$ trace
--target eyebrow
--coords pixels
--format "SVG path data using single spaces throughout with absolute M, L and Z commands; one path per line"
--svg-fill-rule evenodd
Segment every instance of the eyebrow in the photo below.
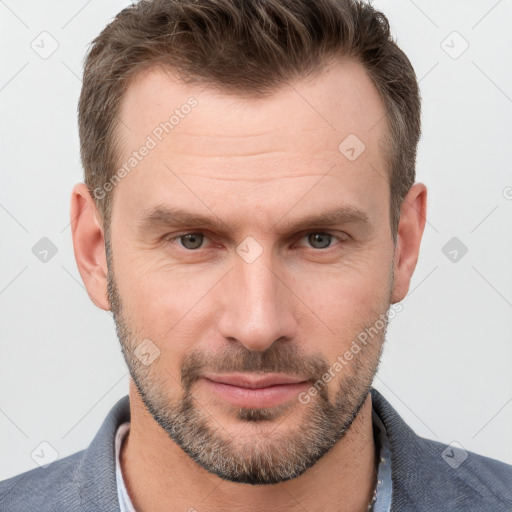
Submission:
M 166 205 L 158 205 L 144 210 L 141 217 L 137 222 L 137 229 L 142 233 L 147 230 L 154 230 L 160 228 L 201 228 L 221 231 L 227 229 L 227 224 L 214 215 L 205 215 Z M 281 225 L 277 232 L 298 231 L 308 228 L 331 225 L 339 225 L 351 223 L 357 223 L 371 227 L 370 219 L 366 212 L 354 206 L 346 205 L 291 221 L 286 221 L 286 215 L 280 220 L 274 223 L 273 227 Z M 234 223 L 233 228 L 237 228 L 239 223 Z

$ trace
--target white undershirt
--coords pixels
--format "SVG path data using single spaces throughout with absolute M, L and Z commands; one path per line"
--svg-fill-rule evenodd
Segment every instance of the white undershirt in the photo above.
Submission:
M 130 427 L 130 422 L 125 422 L 120 425 L 117 430 L 115 440 L 116 462 L 116 478 L 119 503 L 121 512 L 136 512 L 134 507 L 127 492 L 124 482 L 119 458 L 121 445 Z

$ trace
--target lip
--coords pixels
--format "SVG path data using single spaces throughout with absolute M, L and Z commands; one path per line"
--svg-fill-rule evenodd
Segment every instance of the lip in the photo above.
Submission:
M 309 387 L 309 382 L 299 377 L 295 377 L 279 374 L 274 374 L 263 376 L 252 376 L 248 374 L 213 374 L 203 376 L 201 380 L 209 390 L 222 399 L 238 407 L 255 408 L 271 407 L 298 397 L 299 393 Z
M 262 376 L 255 376 L 245 373 L 233 373 L 231 374 L 207 374 L 203 377 L 212 381 L 239 387 L 251 389 L 258 389 L 276 385 L 295 384 L 306 381 L 300 377 L 295 377 L 283 374 L 277 374 L 275 373 Z

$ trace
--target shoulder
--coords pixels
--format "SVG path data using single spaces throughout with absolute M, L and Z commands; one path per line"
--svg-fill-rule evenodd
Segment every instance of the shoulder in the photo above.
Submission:
M 31 470 L 0 482 L 0 512 L 32 511 L 43 512 L 97 512 L 101 510 L 119 510 L 115 467 L 115 438 L 118 427 L 130 419 L 129 396 L 125 395 L 110 410 L 89 446 L 85 449 L 58 460 L 47 466 Z
M 512 512 L 512 466 L 508 464 L 468 451 L 456 443 L 447 444 L 421 437 L 410 428 L 386 399 L 376 390 L 372 388 L 372 402 L 375 410 L 385 426 L 391 454 L 391 465 L 393 492 L 392 510 L 408 511 L 419 510 L 449 510 L 453 512 L 482 512 L 486 511 L 501 512 Z
M 417 444 L 421 446 L 425 461 L 438 475 L 438 479 L 443 481 L 445 486 L 449 489 L 465 489 L 468 494 L 474 493 L 474 498 L 483 502 L 495 502 L 497 506 L 501 505 L 505 508 L 496 508 L 496 510 L 505 510 L 512 511 L 512 465 L 466 450 L 456 443 L 446 444 L 417 436 Z
M 5 512 L 14 512 L 30 510 L 38 510 L 38 512 L 55 512 L 79 509 L 80 503 L 77 485 L 78 473 L 85 450 L 78 452 L 56 461 L 47 466 L 33 469 L 0 482 L 0 511 Z

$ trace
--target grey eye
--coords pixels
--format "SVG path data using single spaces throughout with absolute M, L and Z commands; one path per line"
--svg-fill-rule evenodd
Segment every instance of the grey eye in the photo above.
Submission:
M 312 233 L 308 235 L 308 241 L 311 245 L 313 247 L 317 249 L 321 249 L 325 248 L 329 246 L 332 239 L 333 235 L 326 233 Z
M 202 244 L 203 238 L 204 240 L 204 235 L 200 233 L 191 233 L 183 235 L 178 237 L 182 244 L 184 248 L 192 250 L 199 248 Z

